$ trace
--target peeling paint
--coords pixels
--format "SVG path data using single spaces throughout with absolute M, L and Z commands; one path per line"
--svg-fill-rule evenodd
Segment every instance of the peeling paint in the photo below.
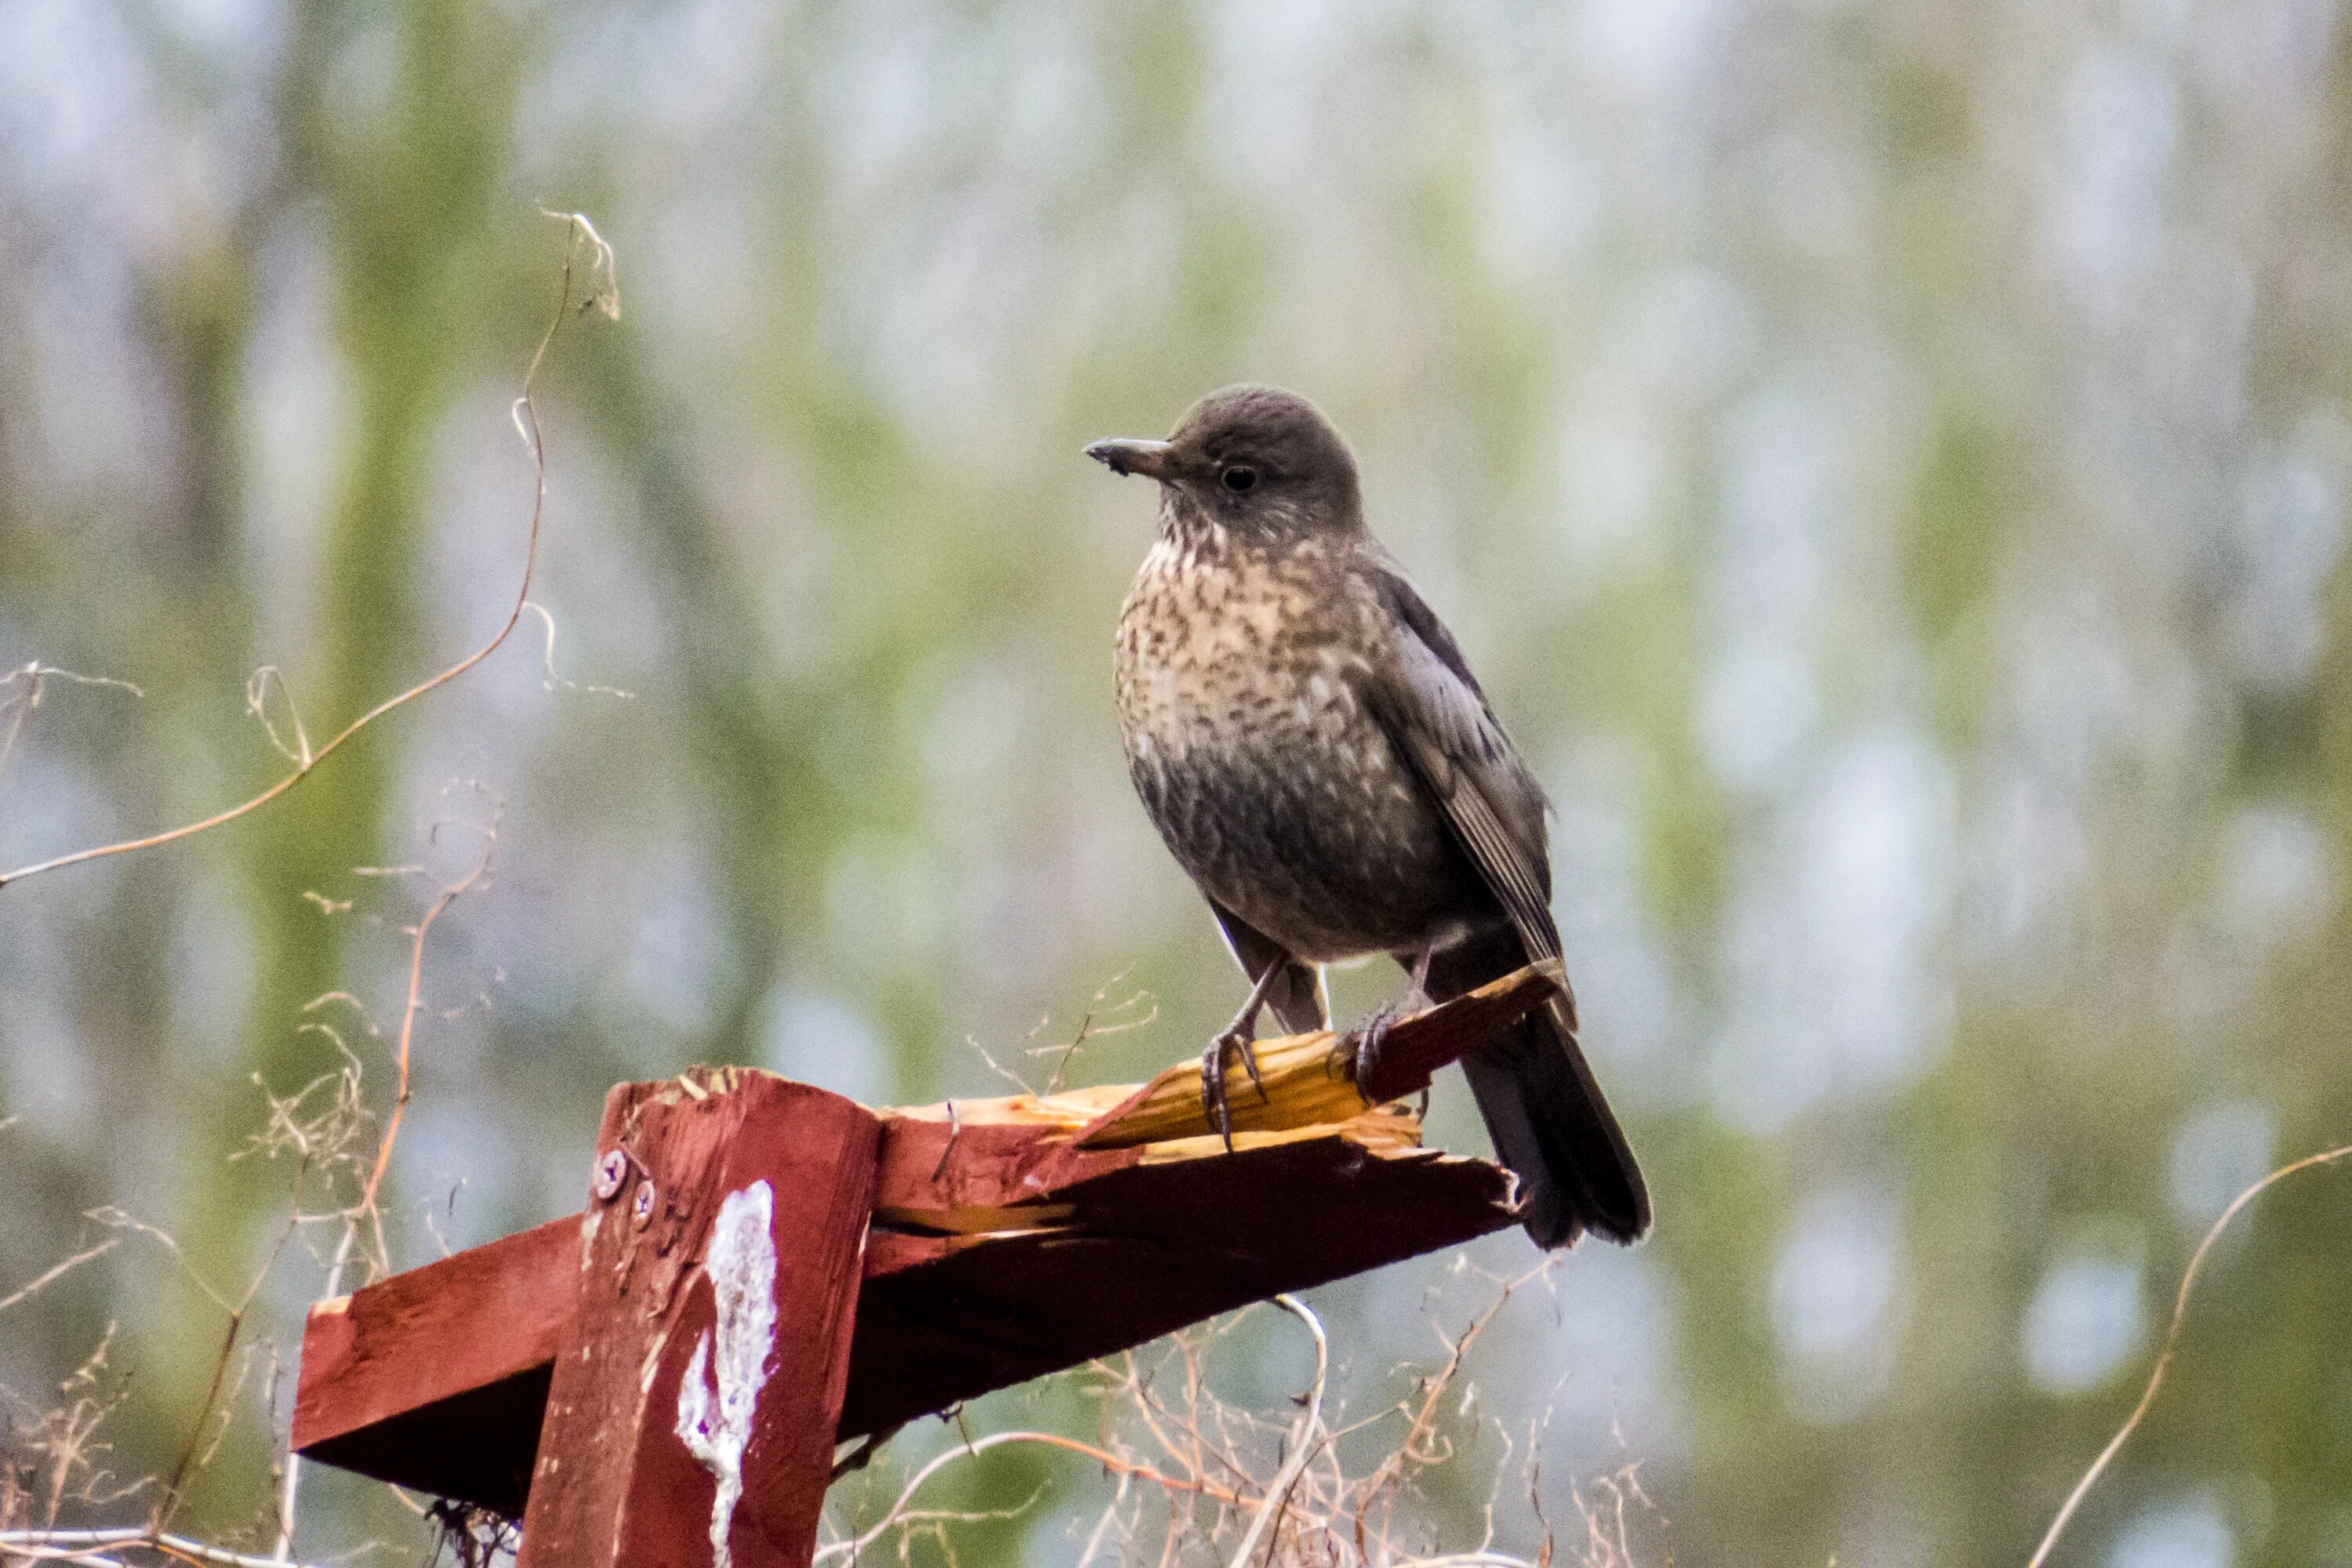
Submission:
M 743 1458 L 751 1436 L 756 1401 L 770 1375 L 777 1321 L 777 1258 L 772 1236 L 772 1192 L 761 1180 L 724 1198 L 713 1226 L 703 1268 L 714 1289 L 716 1328 L 700 1335 L 681 1382 L 676 1432 L 688 1450 L 716 1479 L 710 1531 L 714 1568 L 730 1568 L 729 1535 L 743 1487 Z

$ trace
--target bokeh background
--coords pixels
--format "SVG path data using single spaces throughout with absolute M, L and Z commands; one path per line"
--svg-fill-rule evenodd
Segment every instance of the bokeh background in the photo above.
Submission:
M 12 865 L 207 814 L 283 769 L 243 705 L 250 672 L 276 665 L 313 739 L 482 639 L 513 593 L 531 479 L 507 411 L 552 301 L 563 234 L 539 209 L 585 210 L 617 247 L 624 319 L 568 328 L 540 384 L 551 486 L 536 617 L 473 676 L 379 725 L 273 810 L 175 847 L 29 879 L 0 900 L 0 1295 L 69 1252 L 105 1204 L 172 1229 L 205 1279 L 240 1289 L 285 1213 L 284 1163 L 232 1159 L 280 1092 L 335 1065 L 303 1004 L 340 989 L 396 1025 L 409 922 L 502 802 L 496 878 L 436 927 L 393 1200 L 398 1264 L 576 1205 L 604 1089 L 705 1059 L 758 1063 L 880 1102 L 994 1090 L 989 1054 L 1034 1076 L 1097 994 L 1150 993 L 1150 1025 L 1091 1045 L 1071 1073 L 1109 1081 L 1195 1050 L 1240 993 L 1209 921 L 1129 795 L 1109 705 L 1108 636 L 1152 503 L 1077 456 L 1089 437 L 1160 432 L 1198 392 L 1246 377 L 1309 392 L 1357 444 L 1377 527 L 1452 622 L 1557 801 L 1558 908 L 1595 1059 L 1653 1173 L 1659 1228 L 1638 1251 L 1581 1250 L 1481 1346 L 1482 1413 L 1520 1425 L 1549 1409 L 1542 1491 L 1633 1458 L 1691 1564 L 2018 1562 L 2137 1394 L 2190 1247 L 2234 1192 L 2276 1162 L 2352 1137 L 2345 871 L 2352 848 L 2352 610 L 2338 567 L 2352 462 L 2352 50 L 2333 0 L 1626 0 L 1142 5 L 11 0 L 0 8 L 0 656 L 136 682 L 144 696 L 51 680 L 0 775 L 0 860 Z M 2068 1557 L 2132 1568 L 2352 1563 L 2352 1193 L 2323 1173 L 2275 1191 L 2219 1249 L 2165 1398 L 2083 1517 Z M 220 1316 L 153 1247 L 126 1245 L 9 1312 L 0 1365 L 22 1421 L 110 1331 L 120 1472 L 166 1468 L 209 1372 Z M 1360 1403 L 1433 1340 L 1464 1277 L 1438 1258 L 1318 1294 Z M 1040 1506 L 968 1538 L 980 1561 L 1068 1562 L 1090 1475 L 1003 1456 L 939 1495 Z M 267 1510 L 266 1366 L 192 1520 L 233 1533 Z M 305 1556 L 423 1534 L 380 1489 L 321 1476 L 306 1497 Z M 288 1346 L 323 1274 L 309 1235 L 264 1289 L 256 1342 Z M 1235 1387 L 1276 1400 L 1303 1375 L 1297 1333 L 1271 1317 Z M 1471 1473 L 1433 1487 L 1432 1519 L 1473 1545 L 1487 1485 Z M 1465 1093 L 1444 1081 L 1434 1131 L 1479 1148 Z M 1386 967 L 1340 977 L 1343 1013 L 1394 987 Z M 1483 1269 L 1532 1261 L 1516 1232 L 1472 1249 Z M 1514 1481 L 1497 1544 L 1534 1544 Z M 384 1047 L 341 1014 L 381 1096 Z

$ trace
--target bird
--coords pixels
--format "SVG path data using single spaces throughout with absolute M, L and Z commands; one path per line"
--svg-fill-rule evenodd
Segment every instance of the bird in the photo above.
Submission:
M 1548 801 L 1446 627 L 1366 523 L 1358 468 L 1347 442 L 1311 401 L 1276 387 L 1237 384 L 1200 398 L 1164 439 L 1108 438 L 1084 449 L 1118 476 L 1146 476 L 1160 486 L 1155 536 L 1123 604 L 1114 645 L 1117 706 L 1131 781 L 1166 846 L 1205 898 L 1251 987 L 1242 1009 L 1203 1053 L 1203 1100 L 1231 1149 L 1223 1070 L 1229 1054 L 1257 1078 L 1251 1043 L 1265 1008 L 1297 1033 L 1328 1027 L 1323 964 L 1385 952 L 1407 970 L 1412 992 L 1440 1003 L 1561 951 L 1550 903 Z M 1515 1175 L 1518 1219 L 1539 1247 L 1559 1249 L 1587 1234 L 1630 1245 L 1650 1229 L 1652 1205 L 1642 1171 L 1580 1048 L 1573 994 L 1567 990 L 1461 1062 L 1501 1163 Z M 1360 1052 L 1374 1049 L 1391 1006 L 1360 1032 Z

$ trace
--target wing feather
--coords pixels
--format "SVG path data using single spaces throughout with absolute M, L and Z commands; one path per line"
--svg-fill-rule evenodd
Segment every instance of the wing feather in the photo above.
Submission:
M 1559 957 L 1561 946 L 1549 909 L 1550 881 L 1543 794 L 1486 701 L 1451 634 L 1393 563 L 1376 557 L 1370 577 L 1400 627 L 1394 665 L 1369 680 L 1368 701 L 1392 742 L 1444 813 L 1458 841 L 1497 900 L 1532 958 Z

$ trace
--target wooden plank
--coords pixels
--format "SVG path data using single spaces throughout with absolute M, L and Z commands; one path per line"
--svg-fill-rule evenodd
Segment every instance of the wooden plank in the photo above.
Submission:
M 623 1085 L 609 1097 L 599 1141 L 600 1177 L 573 1271 L 572 1316 L 559 1342 L 524 1521 L 520 1568 L 807 1567 L 829 1476 L 874 1186 L 881 1123 L 855 1101 L 765 1074 L 717 1069 L 663 1083 Z M 628 1168 L 613 1181 L 617 1150 Z
M 1114 1352 L 1282 1290 L 1297 1290 L 1467 1240 L 1514 1223 L 1507 1174 L 1493 1163 L 1430 1152 L 1369 1123 L 1413 1120 L 1378 1113 L 1310 1134 L 1239 1136 L 1232 1157 L 1210 1136 L 1213 1157 L 1162 1160 L 1141 1149 L 1038 1202 L 1057 1217 L 1035 1226 L 1016 1223 L 992 1234 L 948 1235 L 877 1228 L 870 1246 L 876 1262 L 859 1305 L 849 1391 L 839 1426 L 843 1437 L 887 1429 L 950 1404 Z M 929 1141 L 902 1118 L 885 1130 L 885 1169 L 898 1142 L 920 1150 Z
M 473 1248 L 311 1307 L 306 1329 L 292 1423 L 292 1444 L 308 1458 L 520 1516 L 557 1343 L 571 1313 L 568 1276 L 577 1263 L 583 1216 L 573 1215 Z
M 1255 1083 L 1235 1065 L 1228 1075 L 1228 1103 L 1235 1132 L 1337 1123 L 1429 1086 L 1433 1074 L 1556 995 L 1565 986 L 1564 969 L 1559 960 L 1546 960 L 1514 972 L 1449 1003 L 1396 1020 L 1385 1035 L 1376 1060 L 1377 1081 L 1360 1086 L 1354 1081 L 1354 1032 L 1324 1031 L 1262 1042 L 1254 1053 L 1260 1069 Z M 1206 1135 L 1212 1131 L 1202 1100 L 1201 1063 L 1195 1058 L 1172 1067 L 1080 1131 L 1074 1142 L 1080 1148 L 1106 1148 Z

